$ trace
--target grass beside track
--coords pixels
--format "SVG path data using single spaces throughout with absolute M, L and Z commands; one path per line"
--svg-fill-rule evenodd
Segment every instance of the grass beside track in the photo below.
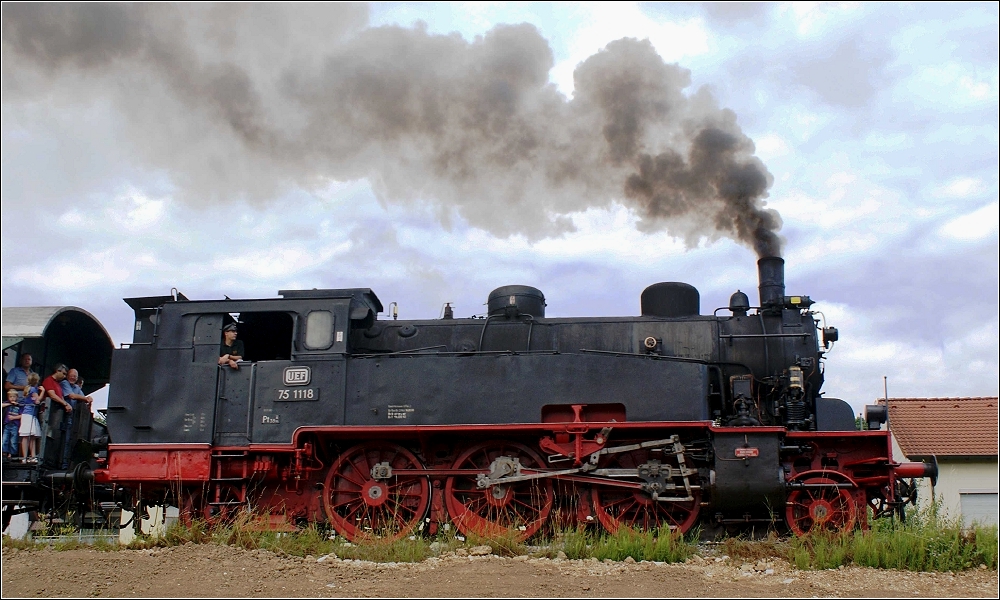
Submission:
M 86 548 L 109 551 L 177 546 L 189 543 L 214 543 L 302 557 L 332 556 L 378 562 L 416 562 L 450 553 L 462 555 L 484 551 L 483 546 L 489 546 L 489 553 L 505 556 L 527 555 L 537 557 L 623 561 L 630 558 L 637 561 L 682 562 L 699 553 L 698 532 L 683 536 L 666 531 L 636 531 L 624 528 L 613 534 L 570 529 L 559 532 L 547 539 L 535 539 L 530 546 L 512 536 L 508 538 L 457 537 L 453 535 L 430 537 L 415 536 L 394 541 L 376 540 L 350 543 L 328 530 L 310 527 L 293 532 L 278 532 L 261 529 L 250 515 L 240 514 L 229 523 L 212 527 L 198 521 L 188 526 L 174 524 L 160 537 L 141 536 L 125 546 L 103 541 L 88 544 L 71 538 L 48 544 L 59 550 Z M 983 566 L 996 570 L 998 565 L 998 531 L 996 526 L 963 529 L 958 521 L 941 518 L 934 510 L 924 510 L 913 515 L 904 523 L 891 520 L 877 520 L 870 530 L 831 534 L 817 534 L 794 538 L 782 538 L 773 533 L 763 539 L 727 538 L 719 542 L 716 552 L 736 560 L 751 561 L 773 558 L 785 559 L 799 569 L 825 569 L 848 565 L 916 571 L 960 571 Z M 44 543 L 3 537 L 3 547 L 34 548 Z
M 840 533 L 822 533 L 782 539 L 772 534 L 765 539 L 754 541 L 732 537 L 723 542 L 726 553 L 734 557 L 752 560 L 773 557 L 784 558 L 799 569 L 827 569 L 847 565 L 916 571 L 955 572 L 983 566 L 996 570 L 998 566 L 998 530 L 996 526 L 963 528 L 961 521 L 940 515 L 935 505 L 909 515 L 905 523 L 892 519 L 875 520 L 868 531 L 856 531 Z

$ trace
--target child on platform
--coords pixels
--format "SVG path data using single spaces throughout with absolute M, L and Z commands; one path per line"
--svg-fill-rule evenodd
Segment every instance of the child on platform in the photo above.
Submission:
M 2 453 L 5 458 L 13 458 L 19 456 L 18 442 L 19 436 L 20 412 L 20 407 L 18 402 L 19 396 L 18 390 L 13 388 L 7 390 L 6 399 L 2 404 L 4 412 L 4 424 L 2 440 Z
M 20 399 L 20 423 L 19 432 L 22 456 L 29 462 L 39 462 L 37 457 L 41 436 L 41 428 L 37 417 L 43 391 L 39 385 L 39 376 L 35 373 L 31 373 L 28 378 L 28 384 L 24 390 L 24 394 Z

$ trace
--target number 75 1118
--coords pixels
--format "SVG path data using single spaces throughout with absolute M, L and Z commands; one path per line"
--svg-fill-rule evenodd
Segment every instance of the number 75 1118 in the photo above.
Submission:
M 278 389 L 278 400 L 311 400 L 318 396 L 315 389 L 311 388 L 300 388 L 298 389 Z

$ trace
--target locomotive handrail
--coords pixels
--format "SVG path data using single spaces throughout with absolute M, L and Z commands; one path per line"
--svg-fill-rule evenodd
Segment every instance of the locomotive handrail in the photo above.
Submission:
M 667 356 L 652 354 L 610 351 L 587 349 L 580 349 L 578 352 L 590 354 L 604 354 L 618 356 L 624 356 L 644 358 L 659 360 L 673 360 L 683 362 L 688 362 L 706 364 L 711 363 L 714 361 L 685 357 Z
M 709 365 L 709 366 L 724 365 L 738 366 L 750 371 L 750 367 L 746 364 L 732 361 L 705 360 L 687 357 L 668 356 L 653 354 L 634 353 L 613 351 L 607 351 L 587 349 L 579 349 L 580 353 L 606 354 L 618 356 L 643 358 L 655 360 L 671 360 L 675 361 Z
M 772 334 L 768 333 L 760 334 L 723 334 L 719 333 L 719 338 L 789 338 L 802 337 L 806 338 L 811 337 L 811 333 L 776 333 Z
M 482 351 L 452 351 L 440 353 L 443 355 L 464 355 L 471 354 L 494 355 L 549 355 L 570 354 L 572 353 L 563 353 L 557 350 L 545 349 L 537 350 L 504 350 Z
M 480 355 L 507 355 L 511 356 L 520 355 L 554 355 L 565 354 L 557 350 L 538 350 L 524 351 L 508 350 L 478 351 L 474 350 L 464 351 L 459 350 L 433 353 L 418 353 L 417 350 L 424 350 L 441 347 L 448 347 L 445 345 L 396 352 L 382 353 L 351 354 L 352 358 L 363 359 L 384 357 L 391 356 L 444 356 L 467 355 L 473 354 Z
M 717 307 L 713 312 L 713 316 L 717 316 L 718 312 L 722 310 L 733 310 L 729 306 Z M 761 307 L 755 306 L 748 306 L 746 309 L 747 311 L 754 310 L 758 312 L 753 315 L 754 316 L 761 311 Z
M 351 357 L 358 358 L 383 357 L 404 354 L 411 354 L 429 350 L 432 350 L 440 348 L 447 348 L 447 345 L 436 345 L 426 347 L 416 348 L 385 353 L 355 354 Z

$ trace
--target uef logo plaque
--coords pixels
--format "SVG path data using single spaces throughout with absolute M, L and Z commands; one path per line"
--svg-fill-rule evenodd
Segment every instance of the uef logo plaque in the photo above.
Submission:
M 283 381 L 285 386 L 301 386 L 308 385 L 311 380 L 311 371 L 310 367 L 304 366 L 298 366 L 296 367 L 285 367 L 283 374 Z

